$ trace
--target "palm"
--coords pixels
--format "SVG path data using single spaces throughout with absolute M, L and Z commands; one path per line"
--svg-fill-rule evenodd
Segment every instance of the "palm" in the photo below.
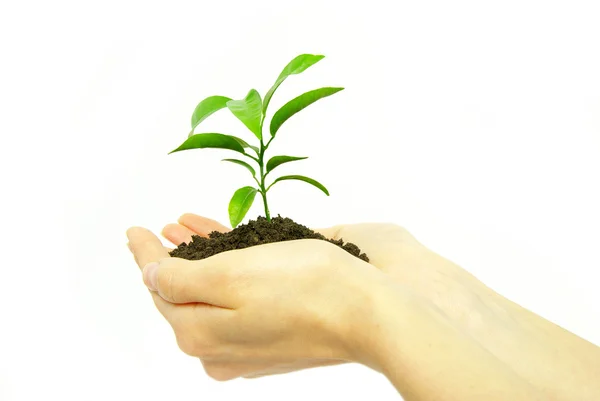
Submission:
M 433 252 L 421 244 L 406 230 L 400 226 L 392 224 L 362 223 L 363 224 L 340 225 L 325 229 L 315 229 L 328 238 L 339 239 L 357 244 L 369 257 L 371 264 L 387 274 L 397 283 L 430 302 L 440 309 L 452 320 L 466 327 L 471 326 L 473 317 L 465 311 L 476 311 L 482 309 L 481 300 L 489 290 L 463 269 Z M 234 372 L 236 376 L 253 377 L 285 373 L 309 368 L 339 364 L 346 361 L 332 360 L 298 360 L 267 364 L 262 363 L 238 365 L 234 363 L 218 362 L 227 372 Z M 192 235 L 206 236 L 213 231 L 226 232 L 230 229 L 213 220 L 192 214 L 184 214 L 177 223 L 165 226 L 162 233 L 168 240 L 177 245 L 191 240 Z M 205 366 L 211 365 L 213 372 L 216 362 L 202 361 Z
M 225 374 L 226 379 L 238 377 L 255 378 L 264 376 L 288 373 L 301 370 L 318 367 L 329 366 L 345 363 L 347 361 L 328 359 L 306 359 L 304 360 L 298 360 L 282 361 L 270 363 L 245 363 L 241 364 L 231 361 L 214 361 L 202 360 L 203 365 L 207 371 L 216 372 L 222 370 Z M 191 241 L 192 234 L 207 237 L 209 233 L 214 231 L 225 232 L 229 231 L 230 229 L 213 220 L 192 214 L 185 214 L 179 220 L 177 224 L 169 224 L 162 230 L 162 235 L 174 244 L 178 246 L 182 243 Z

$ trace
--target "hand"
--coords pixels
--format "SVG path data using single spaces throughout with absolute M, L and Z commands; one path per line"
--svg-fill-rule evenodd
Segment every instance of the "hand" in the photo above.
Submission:
M 345 240 L 356 244 L 370 257 L 370 263 L 384 272 L 397 283 L 403 285 L 415 294 L 432 303 L 464 330 L 468 330 L 483 340 L 490 338 L 482 327 L 484 323 L 496 319 L 491 311 L 497 301 L 496 295 L 462 268 L 433 252 L 420 243 L 403 227 L 392 224 L 362 223 L 364 224 L 340 225 L 325 229 L 315 229 L 328 238 Z M 191 241 L 193 235 L 207 237 L 211 231 L 228 232 L 229 228 L 213 220 L 193 214 L 183 214 L 176 224 L 167 224 L 162 231 L 163 236 L 177 246 Z M 251 377 L 285 373 L 313 367 L 333 365 L 344 362 L 325 360 L 295 361 L 264 367 L 263 373 Z
M 502 309 L 504 300 L 461 267 L 442 257 L 421 244 L 403 227 L 393 224 L 362 223 L 364 224 L 340 225 L 329 228 L 316 230 L 328 238 L 341 239 L 357 244 L 369 257 L 371 264 L 384 272 L 397 283 L 402 285 L 426 301 L 432 303 L 444 313 L 454 324 L 485 341 L 488 336 L 481 330 L 485 323 L 495 319 L 497 310 Z M 213 231 L 226 232 L 230 229 L 213 220 L 193 214 L 183 214 L 176 224 L 167 224 L 162 231 L 163 236 L 176 245 L 190 242 L 192 235 L 206 236 Z
M 319 240 L 302 240 L 271 244 L 223 253 L 201 261 L 189 261 L 170 257 L 158 239 L 146 229 L 134 228 L 128 231 L 130 246 L 141 268 L 150 260 L 159 260 L 156 278 L 152 278 L 148 266 L 144 272 L 144 281 L 153 291 L 156 305 L 174 329 L 178 344 L 184 352 L 201 359 L 207 372 L 211 377 L 221 380 L 272 373 L 274 368 L 307 367 L 340 361 L 354 361 L 358 359 L 355 353 L 354 332 L 359 325 L 356 317 L 365 315 L 374 286 L 379 284 L 383 275 L 372 266 L 352 256 L 335 245 Z
M 528 400 L 539 399 L 531 386 L 478 345 L 468 336 L 453 327 L 427 303 L 422 303 L 371 265 L 351 255 L 335 245 L 319 240 L 299 240 L 269 244 L 221 253 L 203 260 L 191 261 L 170 257 L 158 238 L 144 228 L 128 229 L 131 250 L 143 271 L 144 281 L 153 294 L 156 305 L 173 328 L 180 348 L 189 355 L 201 358 L 208 374 L 218 380 L 258 374 L 275 363 L 317 360 L 342 360 L 359 362 L 378 370 L 386 375 L 405 398 L 417 400 L 436 398 L 479 399 L 482 393 L 503 394 L 501 399 Z M 143 263 L 157 257 L 159 262 Z
M 424 247 L 401 227 L 389 224 L 358 224 L 318 230 L 327 237 L 353 242 L 368 254 L 372 265 L 385 272 L 388 278 L 385 282 L 396 283 L 393 292 L 412 299 L 411 305 L 432 305 L 432 310 L 423 309 L 416 313 L 389 312 L 390 300 L 378 303 L 380 309 L 388 310 L 384 315 L 388 322 L 390 336 L 401 331 L 404 347 L 409 342 L 408 333 L 413 334 L 414 345 L 404 350 L 416 351 L 414 366 L 428 370 L 432 366 L 439 373 L 440 363 L 426 360 L 436 355 L 447 359 L 448 364 L 465 369 L 469 363 L 474 363 L 469 372 L 482 374 L 482 360 L 486 358 L 495 371 L 504 371 L 499 362 L 537 388 L 543 389 L 549 400 L 593 399 L 600 391 L 596 381 L 600 349 L 497 294 L 461 268 Z M 287 360 L 252 361 L 242 367 L 235 358 L 222 358 L 216 365 L 210 357 L 203 362 L 209 374 L 222 378 L 278 373 L 337 362 L 336 357 L 303 359 L 288 356 Z M 178 224 L 166 225 L 162 234 L 176 244 L 189 241 L 194 234 L 206 236 L 211 231 L 228 231 L 227 228 L 212 220 L 188 214 L 181 217 Z M 393 364 L 399 361 L 392 355 L 388 355 L 392 346 L 399 345 L 395 336 L 387 341 L 381 341 L 379 354 L 391 358 L 388 363 Z M 142 267 L 144 261 L 156 260 L 157 249 L 168 255 L 156 237 L 151 235 L 154 250 L 143 257 L 136 258 Z M 441 342 L 440 354 L 433 355 L 428 351 L 419 351 L 420 347 L 430 348 L 434 339 Z M 497 383 L 492 372 L 483 375 L 481 385 Z M 459 342 L 469 349 L 451 355 L 451 351 Z M 425 382 L 425 388 L 432 388 L 428 383 L 445 378 L 437 373 Z M 392 369 L 396 374 L 387 374 L 394 383 L 400 382 L 398 369 Z M 464 336 L 463 340 L 456 339 L 451 346 L 447 344 L 450 337 L 459 333 Z M 166 301 L 154 294 L 155 301 L 160 310 Z M 429 316 L 420 330 L 416 326 L 422 316 Z M 484 350 L 498 359 L 493 361 L 476 350 Z M 357 301 L 368 309 L 369 296 Z M 365 348 L 378 348 L 379 341 L 374 339 L 375 343 Z M 446 372 L 448 379 L 453 379 L 452 369 Z M 376 327 L 381 319 L 375 318 L 371 326 Z M 373 295 L 380 292 L 372 289 L 366 293 Z M 430 327 L 431 321 L 443 322 Z M 394 330 L 394 324 L 406 325 Z M 340 361 L 357 359 L 340 357 Z M 446 386 L 462 383 L 450 381 Z M 168 320 L 171 315 L 163 313 Z M 512 384 L 501 388 L 512 388 Z M 378 289 L 385 286 L 380 282 Z M 406 356 L 404 351 L 397 354 Z

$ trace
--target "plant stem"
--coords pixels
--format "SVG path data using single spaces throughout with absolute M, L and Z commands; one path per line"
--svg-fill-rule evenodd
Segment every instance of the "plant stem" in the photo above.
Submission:
M 263 136 L 263 128 L 264 122 L 266 115 L 266 108 L 261 116 L 260 125 L 261 138 L 260 141 L 260 151 L 258 161 L 260 168 L 260 190 L 263 200 L 264 208 L 265 212 L 265 216 L 268 222 L 272 221 L 271 220 L 270 213 L 267 200 L 267 191 L 265 188 L 265 181 L 266 175 L 264 171 L 264 155 L 273 137 L 269 141 L 265 147 Z
M 268 222 L 269 221 L 270 223 L 271 219 L 270 214 L 267 202 L 266 193 L 267 192 L 261 191 L 261 195 L 262 194 L 265 211 L 265 214 Z
M 267 192 L 265 188 L 265 183 L 264 160 L 264 154 L 266 150 L 266 146 L 264 144 L 262 138 L 260 142 L 261 147 L 259 156 L 259 160 L 258 160 L 260 168 L 260 190 L 263 200 L 266 220 L 270 222 L 271 220 L 267 199 Z

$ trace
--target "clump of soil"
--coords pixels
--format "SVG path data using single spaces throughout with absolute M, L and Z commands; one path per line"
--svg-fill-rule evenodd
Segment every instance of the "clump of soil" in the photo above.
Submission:
M 342 239 L 336 240 L 326 238 L 322 235 L 288 218 L 278 216 L 268 221 L 263 217 L 259 217 L 255 220 L 250 220 L 247 224 L 241 225 L 229 232 L 223 233 L 215 231 L 210 233 L 208 238 L 193 235 L 191 242 L 187 244 L 183 243 L 177 248 L 170 252 L 170 256 L 191 260 L 200 260 L 222 252 L 275 242 L 303 239 L 318 239 L 330 242 L 340 247 L 355 256 L 367 262 L 370 260 L 354 243 L 344 243 Z

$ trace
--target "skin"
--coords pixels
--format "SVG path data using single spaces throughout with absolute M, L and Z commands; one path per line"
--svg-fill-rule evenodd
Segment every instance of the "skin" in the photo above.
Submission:
M 157 307 L 173 328 L 180 348 L 185 352 L 200 359 L 209 375 L 219 381 L 241 377 L 255 377 L 347 362 L 362 363 L 385 374 L 406 400 L 455 399 L 482 399 L 513 400 L 526 399 L 579 400 L 600 398 L 600 350 L 595 346 L 500 296 L 461 268 L 428 249 L 401 227 L 389 224 L 357 224 L 318 230 L 328 237 L 354 242 L 371 258 L 370 264 L 357 259 L 331 244 L 315 240 L 290 241 L 223 253 L 202 261 L 186 261 L 171 257 L 156 236 L 141 227 L 128 230 L 130 247 L 140 268 L 157 261 L 154 269 L 146 268 L 143 276 Z M 163 235 L 175 245 L 191 240 L 191 235 L 205 236 L 212 231 L 229 230 L 215 221 L 187 213 L 177 223 L 164 226 Z M 153 269 L 157 274 L 154 282 L 149 274 Z

